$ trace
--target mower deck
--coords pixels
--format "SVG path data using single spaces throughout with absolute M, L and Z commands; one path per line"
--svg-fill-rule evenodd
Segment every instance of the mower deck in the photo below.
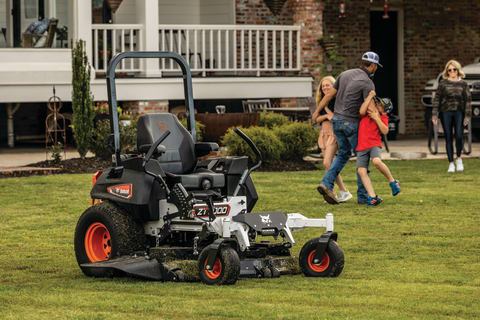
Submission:
M 197 260 L 175 260 L 161 261 L 160 259 L 147 256 L 123 256 L 113 259 L 99 262 L 82 264 L 81 267 L 86 269 L 93 274 L 97 274 L 102 277 L 107 274 L 111 276 L 122 275 L 154 281 L 199 281 L 197 264 Z M 291 256 L 284 257 L 272 256 L 268 256 L 264 258 L 246 259 L 240 261 L 240 278 L 250 278 L 275 277 L 288 274 L 299 274 L 301 271 L 298 265 L 298 259 Z M 267 269 L 271 272 L 266 271 Z

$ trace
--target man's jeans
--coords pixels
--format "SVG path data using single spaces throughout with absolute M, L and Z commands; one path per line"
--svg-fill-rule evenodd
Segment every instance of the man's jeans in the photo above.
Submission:
M 332 121 L 334 134 L 335 134 L 338 146 L 338 153 L 330 168 L 323 178 L 321 183 L 329 189 L 333 190 L 335 179 L 344 167 L 351 156 L 353 150 L 356 154 L 355 150 L 357 146 L 358 132 L 358 122 L 354 122 L 347 120 L 339 119 L 334 117 Z M 357 172 L 357 201 L 366 203 L 368 199 L 368 194 L 361 181 L 360 177 Z

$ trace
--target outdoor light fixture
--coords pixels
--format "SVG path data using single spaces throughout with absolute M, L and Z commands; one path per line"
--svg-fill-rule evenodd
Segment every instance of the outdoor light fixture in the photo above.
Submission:
M 345 2 L 346 1 L 342 0 L 341 1 L 339 5 L 339 18 L 345 18 Z
M 275 16 L 279 15 L 283 7 L 286 0 L 264 0 L 264 2 L 266 5 Z
M 389 10 L 388 4 L 388 0 L 385 0 L 384 3 L 384 15 L 381 17 L 384 19 L 388 19 L 390 18 L 388 14 L 388 8 Z

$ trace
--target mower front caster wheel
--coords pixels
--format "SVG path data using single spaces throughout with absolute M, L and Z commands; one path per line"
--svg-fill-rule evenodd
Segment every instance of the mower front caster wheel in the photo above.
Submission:
M 213 266 L 209 271 L 207 267 L 208 254 L 212 246 L 211 244 L 202 250 L 198 259 L 198 264 L 199 276 L 202 282 L 209 285 L 231 285 L 236 282 L 240 274 L 240 260 L 238 254 L 233 248 L 225 246 L 220 248 Z
M 327 249 L 323 255 L 322 260 L 318 263 L 314 263 L 314 257 L 318 244 L 319 238 L 316 238 L 309 241 L 302 247 L 299 258 L 299 263 L 303 273 L 307 276 L 312 277 L 336 277 L 340 275 L 344 266 L 344 255 L 342 250 L 334 240 L 330 240 Z

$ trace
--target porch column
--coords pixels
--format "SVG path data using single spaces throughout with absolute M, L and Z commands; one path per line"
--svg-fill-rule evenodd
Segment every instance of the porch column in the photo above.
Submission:
M 8 146 L 12 149 L 15 145 L 15 141 L 14 136 L 15 138 L 14 129 L 14 115 L 19 108 L 20 107 L 20 103 L 15 104 L 15 106 L 11 103 L 7 103 L 7 114 L 8 118 L 7 122 L 8 140 Z
M 92 1 L 78 0 L 72 0 L 70 4 L 70 10 L 71 16 L 69 30 L 69 43 L 71 39 L 74 41 L 81 40 L 85 41 L 85 48 L 89 63 L 92 64 L 92 20 Z
M 138 0 L 135 2 L 136 8 L 137 23 L 142 24 L 144 29 L 141 31 L 140 44 L 140 50 L 145 51 L 159 51 L 159 33 L 158 29 L 159 21 L 159 0 Z M 142 75 L 148 77 L 157 77 L 161 75 L 159 61 L 158 59 L 146 59 L 143 62 L 143 68 Z
M 293 20 L 293 24 L 301 26 L 300 42 L 301 48 L 301 71 L 307 73 L 311 74 L 314 79 L 314 84 L 313 91 L 314 93 L 321 76 L 326 76 L 320 74 L 320 69 L 317 65 L 323 62 L 322 54 L 323 50 L 317 41 L 321 38 L 323 33 L 322 19 L 325 3 L 317 0 L 288 0 L 292 2 Z

